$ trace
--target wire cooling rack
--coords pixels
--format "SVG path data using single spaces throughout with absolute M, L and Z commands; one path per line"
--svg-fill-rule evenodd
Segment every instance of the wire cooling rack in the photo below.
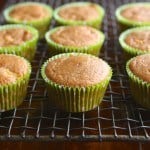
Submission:
M 116 19 L 114 14 L 116 7 L 126 3 L 134 2 L 130 0 L 100 0 L 102 1 L 95 0 L 91 1 L 101 4 L 105 9 L 106 13 L 102 29 L 104 31 L 106 38 L 100 57 L 107 61 L 113 68 L 113 77 L 110 83 L 102 103 L 99 107 L 94 110 L 88 112 L 82 113 L 68 113 L 62 112 L 56 108 L 49 105 L 47 98 L 47 92 L 44 84 L 40 74 L 40 68 L 43 63 L 47 58 L 47 48 L 45 40 L 38 42 L 38 47 L 35 58 L 32 63 L 33 70 L 28 88 L 27 96 L 22 105 L 16 109 L 8 112 L 0 113 L 0 141 L 13 140 L 17 141 L 22 140 L 31 141 L 35 140 L 40 141 L 70 141 L 68 140 L 77 141 L 113 141 L 117 140 L 124 141 L 150 141 L 150 110 L 145 109 L 138 105 L 134 103 L 131 95 L 127 76 L 125 72 L 125 65 L 123 55 L 120 47 L 118 43 L 118 38 L 120 30 L 117 24 Z M 70 0 L 52 0 L 48 1 L 40 1 L 50 5 L 54 8 L 62 4 L 67 3 L 72 1 Z M 18 3 L 18 0 L 9 0 L 4 3 L 4 7 L 3 9 L 14 3 Z M 4 23 L 2 15 L 2 10 L 0 20 L 1 24 L 5 24 Z M 55 21 L 53 20 L 50 28 L 55 27 Z

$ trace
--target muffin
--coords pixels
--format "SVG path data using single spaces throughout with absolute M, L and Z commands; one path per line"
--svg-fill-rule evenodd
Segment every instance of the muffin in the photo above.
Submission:
M 133 58 L 127 62 L 126 68 L 129 78 L 130 82 L 131 90 L 133 97 L 136 102 L 144 107 L 149 108 L 150 110 L 150 54 L 143 54 L 145 55 L 140 55 Z
M 68 112 L 81 112 L 88 111 L 95 108 L 96 107 L 100 104 L 102 100 L 107 87 L 112 75 L 112 71 L 108 64 L 106 62 L 99 58 L 92 55 L 80 53 L 64 53 L 66 54 L 62 54 L 51 57 L 48 61 L 46 61 L 42 67 L 41 72 L 43 78 L 46 84 L 48 92 L 49 100 L 52 104 L 59 108 Z
M 15 108 L 22 103 L 22 102 L 26 95 L 27 87 L 31 71 L 31 67 L 28 61 L 26 60 L 22 57 L 10 54 L 0 54 L 0 112 L 10 110 Z
M 105 38 L 103 33 L 99 31 L 94 28 L 87 26 L 83 26 L 80 25 L 76 26 L 69 26 L 57 27 L 47 32 L 45 37 L 47 42 L 49 46 L 49 53 L 54 55 L 55 54 L 71 52 L 76 52 L 87 53 L 92 54 L 97 56 L 103 44 Z
M 41 3 L 35 2 L 24 2 L 22 3 L 16 4 L 11 6 L 4 10 L 4 16 L 5 20 L 9 23 L 21 24 L 25 24 L 30 25 L 36 28 L 39 32 L 40 39 L 41 38 L 43 38 L 45 34 L 46 31 L 48 30 L 52 16 L 52 8 L 49 6 Z
M 38 31 L 32 27 L 25 25 L 18 25 L 12 24 L 14 25 L 4 25 L 0 26 L 0 54 L 15 54 L 24 57 L 30 61 L 32 60 L 35 54 L 36 49 L 37 45 L 38 35 Z
M 126 59 L 128 59 L 137 55 L 148 53 L 150 53 L 150 27 L 136 27 L 138 28 L 134 28 L 127 30 L 120 35 L 119 40 L 121 47 L 122 47 L 126 57 Z
M 102 23 L 102 21 L 104 17 L 104 9 L 99 5 L 95 3 L 85 2 L 74 2 L 72 3 L 66 4 L 55 9 L 54 14 L 54 18 L 58 24 L 63 25 L 88 25 L 96 28 L 100 28 Z
M 119 7 L 116 11 L 116 17 L 118 21 L 122 26 L 122 27 L 127 28 L 127 27 L 144 26 L 150 26 L 150 3 L 148 2 L 145 2 L 141 3 L 136 3 L 126 4 L 122 6 Z

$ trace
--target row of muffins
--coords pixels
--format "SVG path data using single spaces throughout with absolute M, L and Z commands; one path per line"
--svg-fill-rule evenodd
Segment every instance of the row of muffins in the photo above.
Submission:
M 117 19 L 120 24 L 121 30 L 123 31 L 119 37 L 119 42 L 122 48 L 124 53 L 125 59 L 127 61 L 126 65 L 126 69 L 129 79 L 131 92 L 135 102 L 146 108 L 150 109 L 150 3 L 136 3 L 132 4 L 128 4 L 121 7 L 117 9 L 116 14 Z M 128 30 L 129 27 L 133 27 L 129 29 Z
M 111 68 L 102 60 L 89 55 L 72 53 L 73 54 L 67 54 L 57 55 L 51 58 L 43 65 L 42 70 L 42 75 L 47 85 L 49 93 L 49 97 L 52 99 L 56 106 L 67 111 L 77 112 L 90 110 L 98 106 L 102 99 L 112 74 Z M 66 27 L 59 27 L 50 31 L 46 35 L 46 39 L 49 45 L 51 50 L 53 50 L 57 53 L 68 52 L 73 52 L 71 51 L 78 52 L 86 53 L 88 52 L 95 55 L 98 55 L 100 47 L 101 47 L 104 40 L 104 35 L 99 31 L 90 27 L 84 26 L 70 26 Z M 63 45 L 65 43 L 73 44 L 73 46 Z M 88 3 L 93 9 L 94 4 Z M 79 9 L 83 4 L 85 3 L 79 3 Z M 84 44 L 84 49 L 78 48 L 83 46 Z M 82 82 L 77 85 L 77 81 Z M 26 54 L 30 55 L 29 54 L 30 49 Z M 86 11 L 86 7 L 82 10 Z M 92 12 L 95 13 L 95 12 L 92 8 Z M 69 5 L 67 4 L 67 10 Z M 78 6 L 72 6 L 76 8 Z M 27 47 L 31 49 L 31 46 Z M 63 12 L 67 11 L 65 9 Z M 73 40 L 78 38 L 78 40 Z M 89 5 L 88 8 L 89 11 Z
M 53 51 L 58 51 L 58 53 L 67 52 L 66 48 L 70 52 L 83 52 L 98 55 L 100 47 L 101 47 L 104 41 L 104 34 L 96 29 L 95 30 L 88 27 L 62 27 L 58 28 L 54 28 L 46 34 L 46 40 L 48 44 Z M 39 30 L 39 37 L 45 35 L 46 30 L 43 30 L 44 27 L 49 26 L 52 15 L 52 8 L 48 6 L 43 4 L 37 3 L 30 2 L 26 3 L 23 3 L 12 6 L 8 8 L 4 11 L 4 15 L 5 19 L 8 23 L 21 23 L 31 25 Z M 97 25 L 100 26 L 104 15 L 104 9 L 100 6 L 96 4 L 80 2 L 81 3 L 75 3 L 67 4 L 56 9 L 53 16 L 60 25 L 80 25 L 81 24 L 94 26 L 95 28 L 94 24 L 87 24 L 90 22 L 97 22 Z M 132 26 L 138 25 L 142 26 L 143 25 L 148 25 L 149 9 L 149 3 L 136 3 L 138 4 L 133 4 L 122 6 L 116 10 L 116 14 L 118 21 L 124 25 L 129 25 L 124 23 L 128 22 L 132 21 Z M 138 29 L 128 31 L 121 35 L 119 39 L 121 45 L 125 51 L 127 55 L 132 55 L 134 56 L 140 53 L 141 54 L 145 52 L 149 51 L 148 44 L 144 44 L 142 50 L 135 51 L 138 49 L 137 44 L 141 47 L 140 42 L 144 41 L 140 38 L 141 33 L 137 33 L 135 34 L 135 30 L 144 30 L 145 34 L 143 32 L 142 37 L 146 34 L 147 38 L 149 34 L 148 32 L 149 30 L 148 26 L 147 28 L 136 28 Z M 145 13 L 144 19 L 141 22 L 141 13 L 137 13 L 139 9 L 140 11 L 143 7 L 142 13 Z M 80 43 L 85 43 L 87 39 L 92 43 L 89 43 L 90 47 L 87 48 L 87 44 L 78 45 L 80 40 Z M 47 17 L 49 13 L 49 22 L 47 25 L 44 21 Z M 70 41 L 66 41 L 71 43 L 64 43 L 67 37 L 71 39 Z M 35 26 L 36 22 L 42 22 L 41 26 L 37 27 L 39 23 Z M 75 39 L 79 38 L 81 39 L 72 42 L 75 35 Z M 72 19 L 74 22 L 69 23 L 69 16 L 71 21 Z M 65 23 L 62 22 L 58 20 L 65 20 Z M 2 53 L 3 53 L 6 46 L 2 49 Z M 0 30 L 5 30 L 5 25 L 4 27 Z M 8 38 L 9 42 L 13 39 Z M 81 38 L 78 36 L 81 36 L 81 32 L 83 34 Z M 91 38 L 94 41 L 90 41 L 90 36 Z M 86 40 L 84 42 L 83 36 Z M 6 45 L 6 39 L 4 39 L 5 43 Z M 43 31 L 41 34 L 41 28 Z M 7 38 L 7 33 L 5 33 L 5 34 Z M 96 48 L 98 50 L 92 50 Z M 10 20 L 15 20 L 14 22 Z M 2 35 L 1 39 L 4 37 Z M 134 38 L 136 40 L 131 40 Z M 133 46 L 135 48 L 133 51 Z M 47 9 L 49 8 L 49 12 Z M 134 33 L 135 35 L 131 35 Z M 139 37 L 137 40 L 137 36 Z M 63 38 L 65 39 L 63 42 Z M 9 49 L 8 51 L 7 53 L 9 53 Z M 31 57 L 29 60 L 33 58 Z M 31 23 L 34 22 L 35 24 Z M 78 11 L 75 10 L 78 9 Z M 93 32 L 93 34 L 90 33 Z M 37 40 L 37 34 L 36 37 Z M 126 21 L 121 20 L 126 20 Z M 20 55 L 23 56 L 25 55 Z M 67 23 L 68 20 L 68 24 Z
M 67 4 L 58 8 L 53 12 L 51 6 L 44 4 L 36 2 L 26 2 L 22 3 L 16 4 L 5 9 L 4 13 L 4 17 L 5 19 L 8 23 L 23 24 L 31 25 L 36 28 L 39 32 L 40 38 L 43 38 L 45 34 L 49 27 L 52 17 L 56 20 L 58 24 L 63 25 L 90 25 L 90 26 L 99 28 L 102 22 L 104 15 L 104 9 L 100 6 L 96 4 L 85 2 Z M 75 10 L 78 9 L 78 11 Z
M 22 24 L 30 25 L 38 30 L 39 38 L 42 38 L 45 34 L 50 24 L 52 15 L 60 25 L 91 25 L 91 29 L 90 27 L 65 27 L 55 28 L 46 34 L 46 40 L 48 44 L 53 51 L 57 53 L 70 52 L 81 52 L 93 54 L 98 55 L 100 49 L 104 41 L 104 34 L 101 32 L 93 28 L 92 27 L 100 26 L 102 22 L 104 15 L 104 10 L 100 5 L 96 4 L 85 2 L 67 4 L 58 8 L 52 13 L 53 11 L 51 7 L 47 5 L 35 2 L 27 2 L 23 3 L 20 3 L 9 7 L 4 10 L 4 16 L 5 20 L 9 23 Z M 21 27 L 24 31 L 23 35 L 23 39 L 26 35 L 32 34 L 32 36 L 30 35 L 30 39 L 26 42 L 25 39 L 23 44 L 33 49 L 32 55 L 28 57 L 28 50 L 23 50 L 28 48 L 27 47 L 22 50 L 22 49 L 19 45 L 12 41 L 12 38 L 20 33 L 18 30 L 18 34 L 14 32 L 15 25 L 7 26 L 0 27 L 0 31 L 9 29 L 10 33 L 12 27 L 12 32 L 8 38 L 8 33 L 4 33 L 1 38 L 6 37 L 1 43 L 0 53 L 12 53 L 12 48 L 14 53 L 15 53 L 28 59 L 28 60 L 32 60 L 34 55 L 38 37 L 34 34 L 35 30 L 28 27 L 28 28 L 21 26 L 16 26 L 16 29 Z M 33 47 L 30 46 L 27 42 L 33 39 L 36 39 Z M 68 20 L 68 24 L 67 23 L 60 23 L 59 19 L 64 20 L 60 17 L 65 17 L 65 22 Z M 63 39 L 72 39 L 63 44 Z M 74 18 L 74 22 L 69 22 L 70 17 Z M 9 49 L 9 45 L 13 44 L 15 46 Z M 70 15 L 66 17 L 66 11 L 68 11 Z M 72 40 L 79 38 L 80 35 L 82 37 L 75 41 Z M 5 46 L 3 46 L 3 42 L 4 41 Z M 77 7 L 78 11 L 75 11 Z M 88 40 L 89 43 L 87 43 L 87 38 Z M 7 37 L 7 42 L 6 44 L 6 39 Z M 85 17 L 85 13 L 87 14 Z M 19 48 L 19 50 L 15 50 Z
M 43 4 L 36 2 L 27 2 L 25 3 L 21 3 L 8 7 L 4 12 L 4 16 L 5 20 L 9 23 L 22 24 L 32 25 L 34 27 L 39 31 L 40 35 L 40 37 L 43 37 L 46 31 L 49 27 L 52 16 L 56 20 L 57 24 L 62 25 L 86 25 L 91 26 L 96 28 L 100 28 L 101 25 L 104 17 L 105 12 L 103 8 L 99 5 L 94 3 L 86 2 L 79 2 L 66 4 L 57 8 L 53 11 L 51 7 L 49 5 Z M 124 26 L 128 27 L 143 26 L 150 26 L 149 17 L 150 13 L 149 10 L 150 4 L 149 2 L 145 3 L 137 3 L 127 4 L 120 7 L 116 10 L 116 17 L 119 23 Z
M 58 107 L 67 111 L 76 112 L 87 111 L 92 109 L 99 105 L 102 99 L 106 89 L 112 73 L 111 69 L 107 63 L 100 59 L 96 57 L 89 55 L 78 53 L 66 53 L 68 54 L 57 55 L 48 60 L 42 67 L 42 75 L 44 79 L 47 84 L 48 92 L 51 98 L 56 105 Z M 55 51 L 55 54 L 66 52 L 75 52 L 90 53 L 96 55 L 98 55 L 100 47 L 102 46 L 104 39 L 103 33 L 91 27 L 87 26 L 69 26 L 67 27 L 59 27 L 54 29 L 50 31 L 46 34 L 46 40 L 50 47 L 49 49 Z M 8 41 L 4 40 L 3 45 L 12 45 L 12 44 L 18 47 L 19 51 L 22 51 L 22 48 L 17 44 L 23 42 L 24 45 L 26 45 L 24 53 L 20 54 L 22 56 L 28 59 L 28 60 L 32 60 L 35 52 L 35 46 L 37 42 L 37 32 L 36 35 L 36 39 L 34 42 L 34 47 L 26 43 L 32 39 L 34 35 L 28 30 L 25 31 L 26 26 L 24 25 L 17 25 L 17 29 L 16 33 L 11 30 L 10 29 L 16 26 L 16 25 L 9 25 L 3 27 L 9 29 L 9 37 L 8 37 L 8 31 L 2 36 L 9 40 Z M 40 9 L 33 6 L 31 10 L 31 5 L 37 4 L 37 3 L 26 3 L 13 6 L 12 6 L 4 11 L 4 15 L 6 20 L 10 23 L 20 23 L 16 21 L 14 22 L 15 17 L 23 19 L 30 18 L 32 19 L 37 16 L 35 15 L 33 10 Z M 90 8 L 93 13 L 96 14 L 97 19 L 90 24 L 95 27 L 100 25 L 99 12 L 102 8 L 96 4 L 86 3 L 78 3 L 80 11 L 82 6 L 85 5 L 85 11 Z M 2 106 L 1 104 L 1 110 L 7 110 L 15 108 L 15 104 L 7 101 L 5 96 L 3 96 Z M 13 41 L 11 39 L 18 34 L 22 40 L 19 39 Z M 32 20 L 29 19 L 29 23 L 23 20 L 21 23 L 29 24 L 35 27 L 37 29 L 33 24 L 31 24 Z M 31 11 L 32 17 L 24 14 Z M 23 28 L 25 32 L 20 35 L 21 28 Z M 41 38 L 44 32 L 39 31 L 38 29 Z M 90 19 L 90 13 L 87 17 L 83 17 L 86 19 Z M 33 49 L 30 54 L 28 48 Z M 15 47 L 13 47 L 13 53 L 15 53 Z M 12 55 L 8 55 L 5 57 L 13 57 Z M 21 104 L 21 102 L 24 96 L 19 100 Z M 90 21 L 87 21 L 88 26 Z M 83 15 L 82 12 L 78 13 Z M 26 8 L 23 6 L 29 6 Z M 20 13 L 21 10 L 24 13 Z M 31 31 L 32 27 L 29 27 Z M 7 52 L 8 54 L 7 46 L 6 47 Z M 35 29 L 32 30 L 34 33 Z M 66 13 L 61 13 L 64 15 Z M 97 67 L 100 65 L 102 67 Z M 18 92 L 16 90 L 14 93 Z M 97 11 L 94 9 L 97 8 Z M 39 29 L 43 27 L 41 26 Z M 32 56 L 29 55 L 32 54 Z

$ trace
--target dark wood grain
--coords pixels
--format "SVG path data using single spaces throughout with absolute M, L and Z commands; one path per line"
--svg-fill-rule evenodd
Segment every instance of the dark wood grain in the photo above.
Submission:
M 100 149 L 109 150 L 140 150 L 139 145 L 139 143 L 131 142 L 104 142 L 100 143 L 96 142 L 49 142 L 51 143 L 43 142 L 3 142 L 1 143 L 0 144 L 0 149 L 3 150 L 8 150 L 14 148 L 12 149 L 19 150 L 35 149 L 38 150 L 50 150 L 48 149 L 55 150 L 60 150 L 58 149 L 65 150 L 102 150 Z M 148 150 L 150 146 L 150 143 L 144 144 L 144 142 L 141 146 L 143 150 Z
M 100 150 L 102 149 L 107 150 L 142 150 L 149 150 L 150 144 L 150 143 L 146 143 L 130 142 L 0 142 L 0 150 L 8 150 L 12 149 L 19 150 L 26 150 L 31 149 L 42 150 L 50 150 L 48 149 L 55 150 L 60 150 L 58 149 L 65 150 Z M 140 148 L 141 146 L 141 149 Z
M 0 12 L 2 8 L 3 8 L 5 0 L 4 2 L 4 0 L 0 0 Z

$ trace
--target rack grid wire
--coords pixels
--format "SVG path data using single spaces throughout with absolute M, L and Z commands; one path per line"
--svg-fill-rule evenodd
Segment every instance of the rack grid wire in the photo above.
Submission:
M 33 69 L 26 98 L 21 106 L 14 110 L 6 112 L 0 113 L 0 141 L 10 140 L 13 141 L 117 141 L 115 140 L 124 141 L 150 141 L 150 110 L 143 108 L 135 103 L 134 102 L 131 95 L 127 76 L 125 70 L 125 65 L 122 51 L 118 42 L 118 37 L 120 33 L 120 29 L 117 23 L 114 13 L 116 8 L 121 5 L 126 3 L 135 2 L 130 0 L 93 0 L 92 2 L 98 3 L 104 7 L 106 12 L 103 23 L 102 30 L 105 34 L 106 38 L 100 57 L 107 61 L 113 69 L 113 76 L 101 105 L 92 111 L 81 113 L 69 113 L 63 112 L 50 105 L 47 100 L 47 92 L 40 74 L 40 68 L 44 61 L 48 58 L 46 42 L 43 40 L 39 42 L 35 58 L 32 62 L 32 67 Z M 73 0 L 43 0 L 42 2 L 50 5 L 54 8 L 66 3 L 73 2 Z M 15 3 L 19 3 L 19 0 L 10 0 L 5 2 L 0 17 L 0 23 L 5 24 L 2 14 L 3 9 Z M 52 29 L 55 25 L 55 21 L 53 20 L 50 27 Z

